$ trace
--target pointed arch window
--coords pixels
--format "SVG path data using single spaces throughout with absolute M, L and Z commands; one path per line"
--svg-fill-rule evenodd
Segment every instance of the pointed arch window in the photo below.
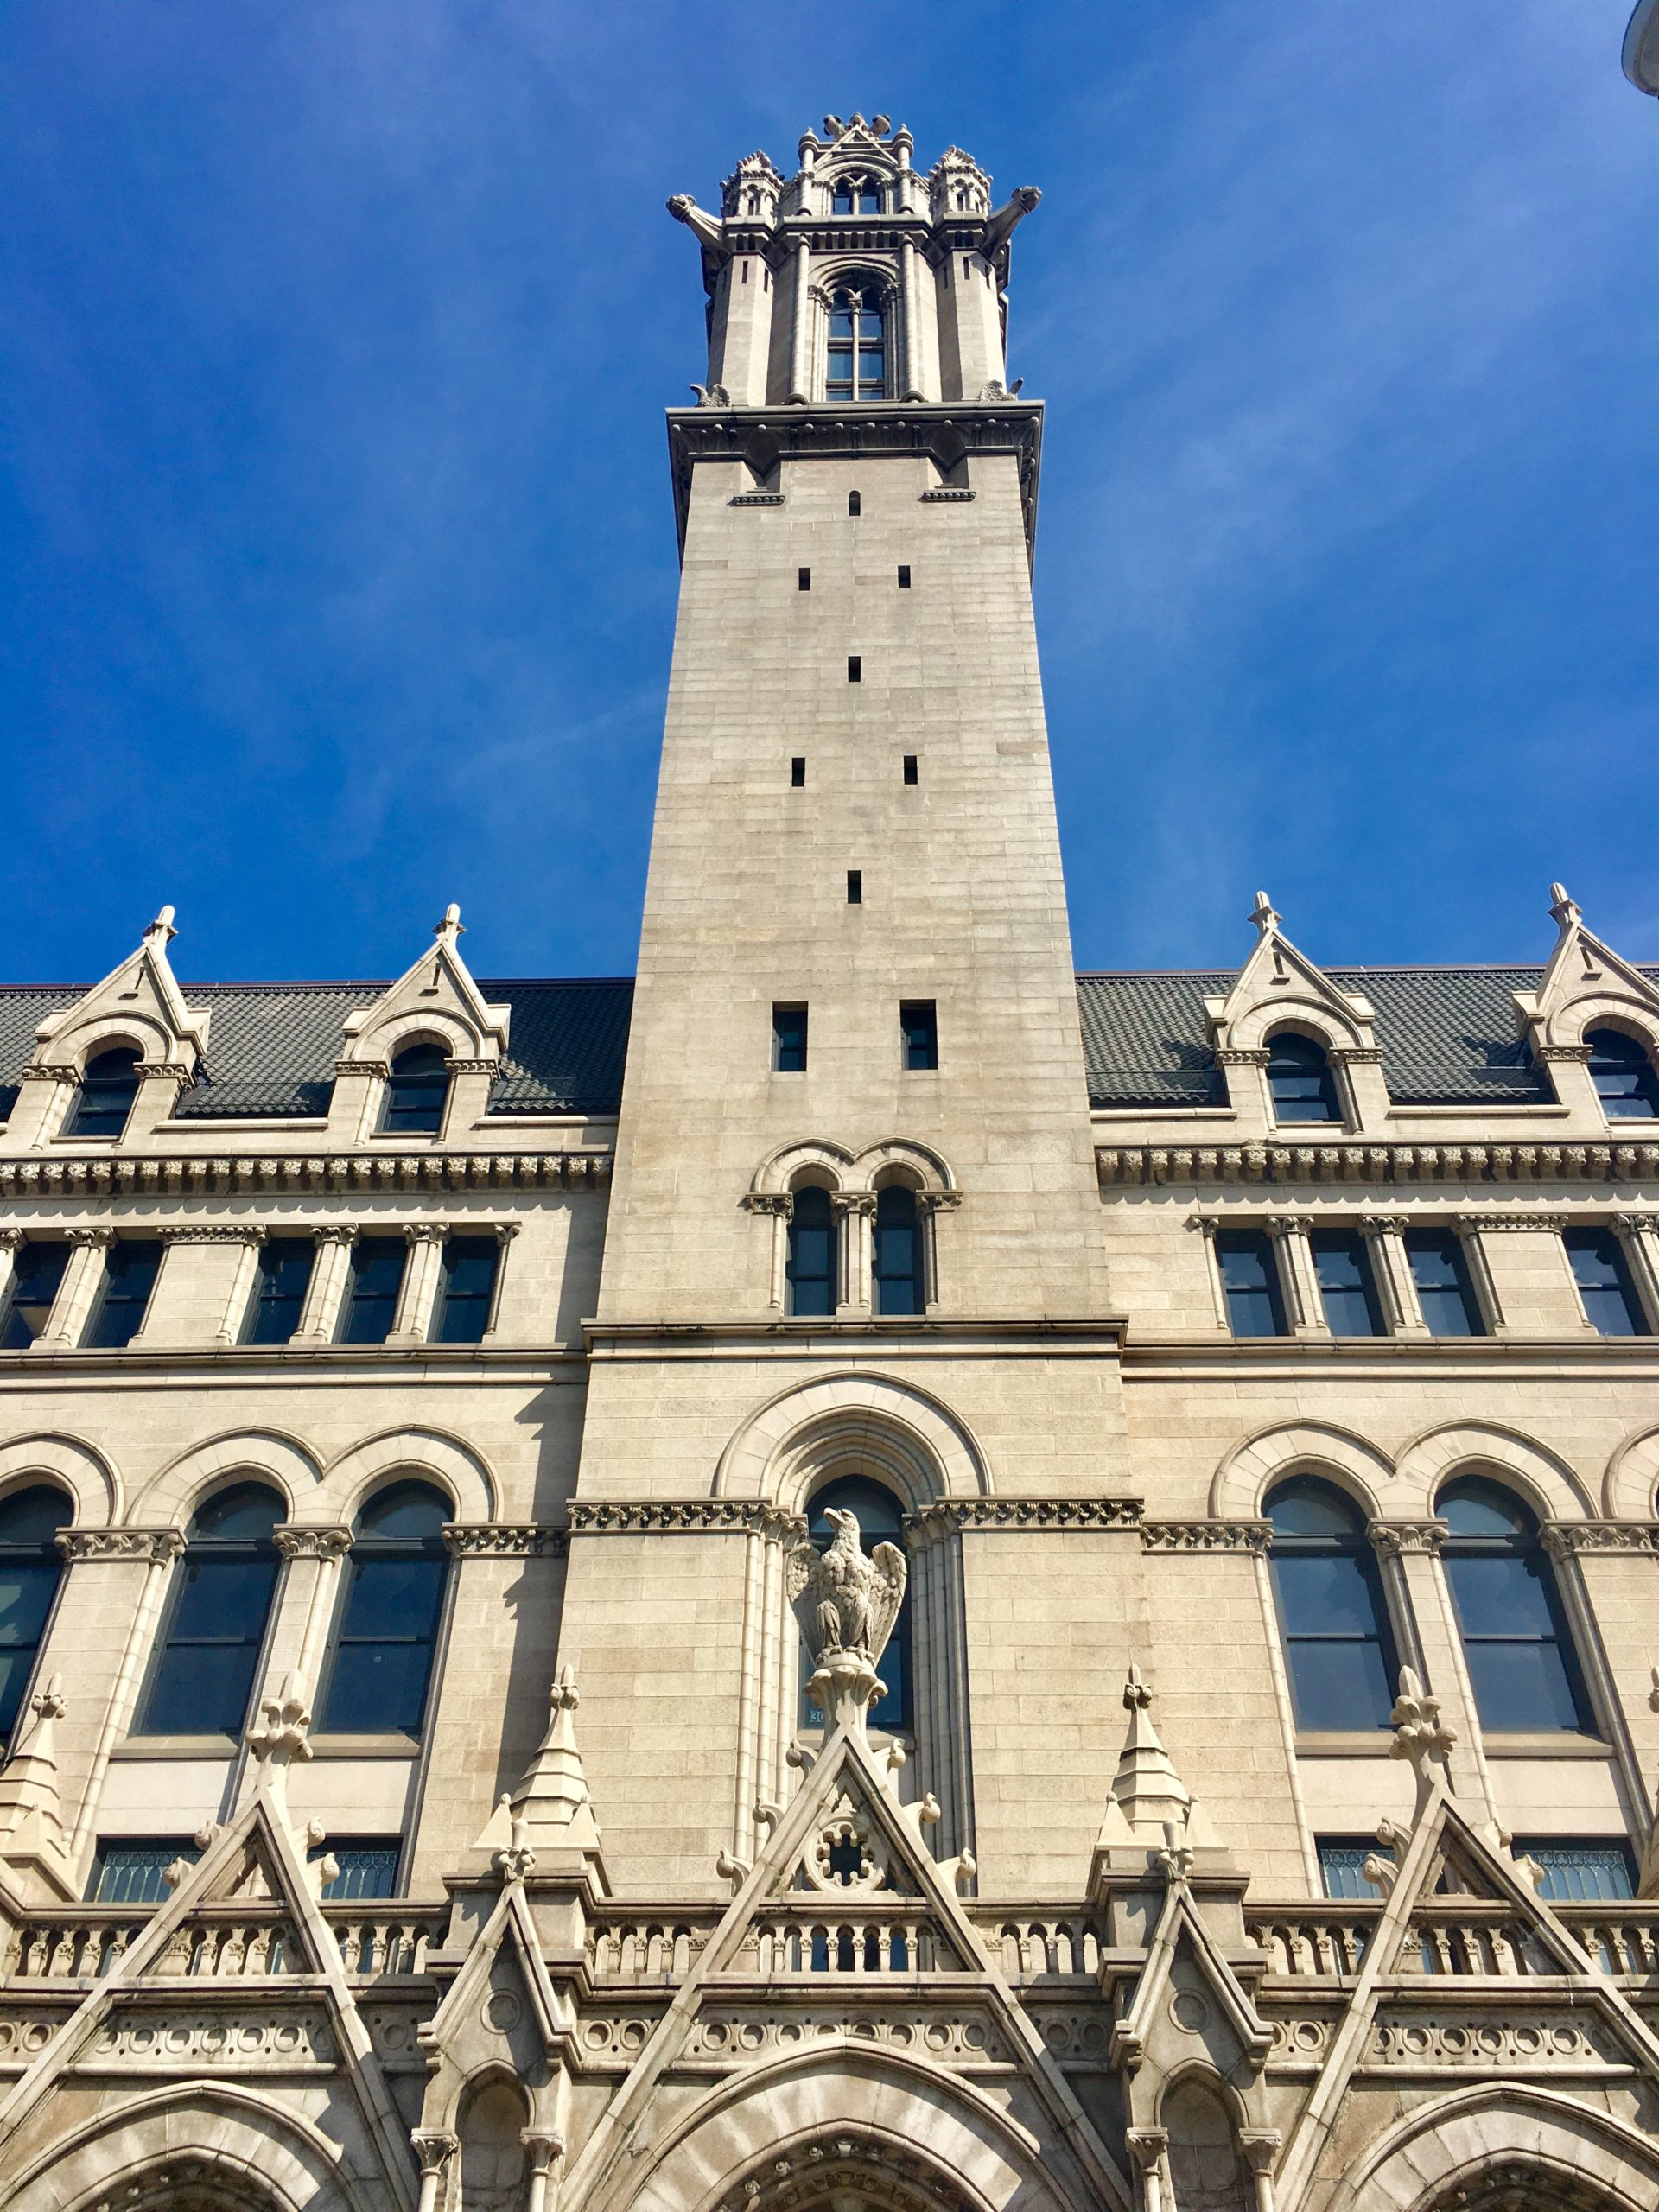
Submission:
M 417 1739 L 423 1730 L 448 1577 L 448 1556 L 442 1533 L 451 1516 L 448 1500 L 429 1484 L 406 1478 L 379 1491 L 360 1510 L 354 1526 L 327 1687 L 320 1706 L 319 1732 L 400 1734 Z
M 1639 1039 L 1622 1031 L 1604 1027 L 1586 1032 L 1584 1041 L 1590 1050 L 1589 1072 L 1607 1119 L 1659 1118 L 1659 1078 L 1648 1050 Z
M 272 1532 L 285 1511 L 280 1494 L 264 1484 L 242 1483 L 219 1492 L 199 1508 L 188 1528 L 185 1550 L 178 1563 L 164 1628 L 136 1732 L 143 1735 L 240 1735 L 245 1721 L 281 1562 Z
M 1534 1516 L 1514 1494 L 1491 1478 L 1472 1475 L 1457 1478 L 1440 1491 L 1435 1510 L 1449 1526 L 1441 1552 L 1482 1728 L 1493 1732 L 1560 1731 L 1598 1733 L 1579 1668 L 1554 1570 Z
M 924 1268 L 921 1219 L 914 1191 L 900 1184 L 889 1184 L 877 1193 L 874 1228 L 873 1281 L 874 1310 L 878 1315 L 915 1315 L 924 1311 Z
M 1312 1477 L 1296 1477 L 1275 1488 L 1266 1503 L 1273 1532 L 1270 1571 L 1297 1727 L 1308 1732 L 1350 1732 L 1388 1726 L 1398 1665 L 1376 1559 L 1358 1510 L 1336 1486 Z
M 0 1744 L 10 1738 L 45 1632 L 61 1576 L 64 1560 L 54 1539 L 73 1517 L 67 1495 L 49 1484 L 36 1484 L 13 1492 L 0 1503 Z
M 868 176 L 847 175 L 836 180 L 832 187 L 832 213 L 836 214 L 878 214 L 883 212 L 883 195 L 880 185 Z
M 907 1552 L 900 1503 L 886 1486 L 863 1475 L 852 1475 L 835 1478 L 814 1495 L 807 1510 L 809 1537 L 820 1552 L 827 1551 L 836 1532 L 825 1516 L 830 1508 L 851 1512 L 858 1521 L 861 1548 L 868 1557 L 880 1543 L 889 1542 Z M 913 1580 L 907 1580 L 906 1592 L 889 1643 L 877 1663 L 879 1675 L 887 1687 L 885 1695 L 869 1710 L 871 1726 L 893 1731 L 908 1730 L 913 1725 L 913 1636 L 912 1621 Z M 810 1658 L 803 1640 L 801 1683 L 802 1726 L 823 1728 L 826 1718 L 806 1697 L 805 1685 L 811 1671 Z
M 838 1226 L 829 1192 L 810 1185 L 792 1192 L 789 1225 L 785 1277 L 788 1314 L 797 1317 L 830 1317 L 836 1312 L 839 1252 Z
M 887 396 L 887 341 L 880 289 L 873 283 L 853 283 L 838 286 L 830 296 L 825 392 L 829 399 L 879 401 Z
M 75 1138 L 92 1137 L 118 1139 L 124 1133 L 138 1090 L 140 1055 L 135 1047 L 119 1045 L 96 1054 L 87 1061 L 64 1134 Z
M 1326 1050 L 1318 1040 L 1297 1032 L 1283 1030 L 1269 1040 L 1267 1073 L 1274 1117 L 1278 1122 L 1338 1122 L 1343 1119 Z
M 382 1134 L 437 1135 L 442 1128 L 449 1078 L 445 1050 L 435 1042 L 421 1042 L 407 1047 L 393 1058 L 386 1086 L 380 1125 Z

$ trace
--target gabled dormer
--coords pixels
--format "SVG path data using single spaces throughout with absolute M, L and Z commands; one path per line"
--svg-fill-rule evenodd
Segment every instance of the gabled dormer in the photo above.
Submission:
M 1618 1133 L 1627 1128 L 1643 1128 L 1659 1118 L 1659 987 L 1586 929 L 1580 909 L 1560 883 L 1554 883 L 1550 912 L 1558 926 L 1558 940 L 1537 990 L 1515 993 L 1516 1009 L 1533 1058 L 1546 1067 L 1562 1104 L 1585 1134 Z
M 330 1118 L 340 1135 L 360 1141 L 378 1138 L 428 1143 L 468 1127 L 483 1113 L 507 1041 L 510 1008 L 486 1004 L 459 950 L 460 909 L 452 904 L 434 931 L 435 948 L 420 957 L 373 1003 L 346 1016 Z
M 1311 1141 L 1379 1129 L 1389 1109 L 1371 1002 L 1362 995 L 1342 990 L 1282 933 L 1280 918 L 1265 892 L 1258 892 L 1251 918 L 1258 942 L 1226 997 L 1205 1001 L 1211 1044 L 1243 1133 Z
M 35 1053 L 24 1074 L 8 1135 L 14 1146 L 79 1141 L 98 1145 L 135 1141 L 165 1120 L 206 1053 L 210 1018 L 207 1010 L 188 1006 L 171 969 L 167 949 L 175 934 L 172 906 L 163 906 L 135 949 L 119 965 L 72 1006 L 47 1016 L 36 1031 Z

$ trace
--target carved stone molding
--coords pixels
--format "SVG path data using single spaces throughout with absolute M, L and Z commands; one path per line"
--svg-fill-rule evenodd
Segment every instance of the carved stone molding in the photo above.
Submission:
M 963 1193 L 957 1190 L 922 1190 L 913 1193 L 918 1211 L 937 1213 L 952 1211 L 959 1209 L 963 1202 Z
M 1508 1230 L 1540 1230 L 1558 1233 L 1573 1224 L 1577 1217 L 1570 1214 L 1513 1211 L 1496 1207 L 1458 1212 L 1452 1219 L 1459 1234 L 1467 1235 Z
M 334 1063 L 334 1074 L 336 1078 L 359 1074 L 371 1076 L 383 1080 L 389 1079 L 391 1072 L 390 1062 L 385 1059 L 363 1058 L 359 1059 L 342 1058 Z
M 22 1082 L 37 1082 L 74 1086 L 79 1081 L 78 1071 L 72 1066 L 45 1065 L 32 1063 L 22 1070 L 19 1079 Z
M 494 1076 L 499 1072 L 499 1062 L 493 1058 L 448 1058 L 445 1063 L 446 1070 L 452 1075 L 483 1075 Z
M 0 1252 L 15 1252 L 24 1240 L 24 1230 L 19 1226 L 0 1226 Z
M 262 1243 L 269 1232 L 261 1225 L 188 1224 L 164 1225 L 154 1231 L 164 1244 L 227 1244 Z
M 1327 1057 L 1332 1064 L 1342 1066 L 1367 1065 L 1382 1065 L 1385 1056 L 1380 1046 L 1333 1046 L 1327 1047 Z
M 1214 1055 L 1216 1064 L 1221 1067 L 1267 1067 L 1271 1055 L 1267 1048 L 1224 1047 L 1217 1050 Z
M 79 1226 L 70 1229 L 67 1233 L 67 1240 L 72 1246 L 101 1249 L 108 1246 L 113 1241 L 114 1232 L 112 1226 Z
M 1068 1530 L 1087 1532 L 1137 1528 L 1140 1524 L 1143 1503 L 1139 1497 L 1125 1497 L 1091 1499 L 996 1497 L 938 1500 L 905 1519 L 906 1532 L 922 1543 L 937 1542 L 961 1530 L 985 1529 L 1020 1531 Z
M 892 2142 L 865 2140 L 855 2127 L 836 2127 L 822 2140 L 791 2145 L 785 2155 L 769 2158 L 762 2170 L 719 2201 L 715 2212 L 809 2212 L 809 2207 L 854 2202 L 887 2212 L 969 2212 L 974 2199 L 917 2153 Z
M 284 1524 L 275 1528 L 272 1536 L 281 1555 L 286 1560 L 302 1559 L 338 1560 L 350 1550 L 353 1533 L 348 1527 L 335 1525 Z
M 751 1191 L 743 1194 L 739 1203 L 743 1209 L 757 1214 L 779 1216 L 787 1219 L 792 1213 L 792 1193 L 789 1192 L 763 1192 Z
M 1587 1552 L 1630 1554 L 1659 1554 L 1659 1522 L 1618 1522 L 1601 1520 L 1554 1521 L 1545 1523 L 1541 1535 L 1546 1548 L 1555 1559 Z
M 1145 1522 L 1141 1528 L 1142 1547 L 1147 1552 L 1224 1553 L 1263 1554 L 1269 1548 L 1272 1525 L 1265 1520 L 1234 1521 L 1198 1519 L 1190 1521 Z
M 1376 1520 L 1368 1523 L 1368 1537 L 1379 1554 L 1389 1559 L 1411 1554 L 1438 1554 L 1448 1530 L 1448 1524 L 1439 1518 L 1424 1520 L 1390 1522 Z
M 369 1188 L 380 1192 L 440 1193 L 458 1189 L 569 1189 L 600 1186 L 609 1180 L 612 1160 L 609 1151 L 566 1150 L 505 1153 L 432 1151 L 405 1153 L 378 1149 L 372 1152 L 296 1154 L 286 1155 L 197 1153 L 162 1156 L 102 1155 L 0 1160 L 0 1197 L 68 1198 L 206 1194 L 213 1196 L 270 1192 L 354 1194 Z
M 550 1524 L 534 1523 L 446 1523 L 442 1535 L 452 1558 L 563 1556 L 568 1546 L 568 1530 Z
M 804 1516 L 789 1513 L 765 1500 L 720 1498 L 683 1500 L 572 1503 L 566 1510 L 569 1534 L 709 1533 L 757 1533 L 778 1541 L 804 1537 L 807 1525 Z
M 876 1198 L 873 1192 L 836 1192 L 830 1196 L 830 1211 L 838 1218 L 862 1216 L 873 1217 L 876 1210 Z
M 175 1557 L 185 1548 L 184 1532 L 175 1528 L 70 1528 L 60 1532 L 54 1540 L 67 1562 L 144 1560 L 165 1562 Z
M 1584 1044 L 1542 1044 L 1533 1046 L 1534 1058 L 1545 1064 L 1579 1064 L 1587 1065 L 1592 1057 L 1592 1047 Z
M 1268 1141 L 1237 1145 L 1192 1143 L 1096 1146 L 1096 1170 L 1101 1186 L 1236 1184 L 1240 1185 L 1511 1184 L 1573 1182 L 1610 1184 L 1650 1181 L 1659 1177 L 1659 1141 L 1622 1143 L 1586 1141 L 1529 1141 L 1408 1144 L 1342 1141 L 1302 1145 Z
M 161 1061 L 141 1060 L 136 1064 L 134 1072 L 141 1079 L 157 1077 L 169 1078 L 181 1084 L 190 1083 L 192 1071 L 182 1064 Z

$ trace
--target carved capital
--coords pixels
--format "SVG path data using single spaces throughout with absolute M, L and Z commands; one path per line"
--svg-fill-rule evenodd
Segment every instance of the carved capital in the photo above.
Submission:
M 1544 1064 L 1579 1064 L 1587 1065 L 1592 1057 L 1592 1047 L 1585 1044 L 1546 1044 L 1534 1047 L 1535 1058 Z
M 70 1229 L 67 1234 L 67 1240 L 73 1246 L 102 1249 L 109 1246 L 113 1240 L 114 1231 L 111 1226 L 83 1226 Z
M 493 1076 L 499 1071 L 499 1062 L 494 1058 L 453 1057 L 446 1059 L 446 1069 L 452 1075 L 467 1075 L 478 1074 Z
M 1282 2142 L 1281 2130 L 1269 2128 L 1242 2128 L 1238 2132 L 1239 2146 L 1253 2175 L 1263 2176 L 1271 2174 Z
M 365 1075 L 389 1080 L 391 1071 L 389 1061 L 382 1059 L 378 1060 L 343 1058 L 336 1062 L 334 1071 L 336 1078 L 355 1075 Z
M 1132 2156 L 1143 2172 L 1154 2169 L 1166 2151 L 1168 2143 L 1167 2131 L 1160 2128 L 1131 2128 L 1125 2131 L 1125 2142 Z
M 526 2152 L 532 2174 L 538 2176 L 547 2173 L 554 2162 L 563 2156 L 566 2139 L 556 2130 L 537 2129 L 532 2127 L 522 2131 L 520 2139 Z
M 134 1560 L 166 1563 L 184 1549 L 184 1532 L 175 1528 L 71 1528 L 60 1532 L 54 1540 L 67 1563 Z
M 963 1193 L 954 1190 L 924 1190 L 915 1193 L 915 1203 L 919 1212 L 941 1213 L 958 1210 L 963 1203 Z
M 14 1226 L 0 1226 L 0 1252 L 15 1252 L 24 1241 L 24 1232 L 21 1228 Z
M 790 1218 L 792 1212 L 792 1193 L 786 1192 L 750 1192 L 745 1193 L 739 1203 L 743 1209 L 755 1213 Z
M 135 1074 L 141 1078 L 164 1077 L 172 1079 L 181 1084 L 189 1083 L 192 1071 L 182 1064 L 171 1062 L 141 1060 L 135 1065 Z
M 281 1556 L 287 1561 L 302 1559 L 339 1560 L 351 1549 L 352 1532 L 348 1527 L 334 1525 L 283 1524 L 274 1529 L 273 1537 Z
M 1385 1057 L 1381 1048 L 1370 1046 L 1333 1046 L 1327 1050 L 1327 1058 L 1332 1064 L 1342 1066 L 1365 1065 L 1381 1065 Z
M 401 1233 L 411 1246 L 424 1243 L 442 1245 L 450 1233 L 447 1224 L 429 1223 L 418 1223 L 404 1226 Z
M 459 2137 L 447 2131 L 418 2128 L 410 2131 L 410 2139 L 423 2175 L 442 2173 L 460 2147 Z
M 1368 1523 L 1368 1536 L 1380 1556 L 1392 1558 L 1411 1554 L 1437 1554 L 1448 1531 L 1448 1523 L 1436 1518 L 1420 1521 L 1387 1522 L 1377 1519 Z
M 831 1211 L 838 1219 L 859 1216 L 873 1217 L 876 1209 L 875 1194 L 865 1192 L 837 1192 L 830 1195 Z
M 309 1232 L 319 1247 L 329 1245 L 349 1246 L 356 1242 L 359 1233 L 358 1226 L 353 1224 L 331 1224 L 317 1225 Z
M 534 1523 L 446 1523 L 442 1532 L 446 1548 L 453 1558 L 563 1556 L 567 1546 L 566 1530 L 546 1524 Z
M 48 1065 L 36 1063 L 26 1066 L 22 1071 L 20 1082 L 48 1083 L 69 1086 L 74 1085 L 79 1080 L 76 1070 L 73 1066 Z

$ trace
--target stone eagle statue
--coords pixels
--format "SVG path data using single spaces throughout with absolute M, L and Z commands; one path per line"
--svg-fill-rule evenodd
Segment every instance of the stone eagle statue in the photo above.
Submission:
M 887 1643 L 904 1597 L 907 1575 L 906 1554 L 891 1542 L 879 1543 L 869 1557 L 861 1549 L 858 1519 L 851 1511 L 830 1507 L 823 1516 L 836 1531 L 830 1547 L 821 1555 L 810 1541 L 798 1542 L 787 1558 L 787 1593 L 816 1662 L 835 1652 L 862 1653 L 874 1667 Z

